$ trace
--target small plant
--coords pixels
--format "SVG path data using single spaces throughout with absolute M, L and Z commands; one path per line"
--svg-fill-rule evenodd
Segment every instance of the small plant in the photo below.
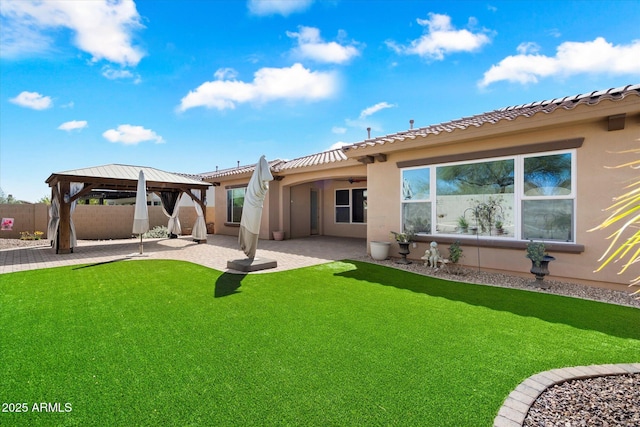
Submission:
M 460 241 L 454 241 L 449 247 L 449 261 L 454 264 L 457 264 L 458 262 L 462 257 L 463 250 L 460 246 Z
M 527 245 L 526 249 L 527 253 L 526 257 L 530 259 L 538 268 L 543 260 L 544 260 L 545 256 L 549 256 L 548 255 L 545 249 L 545 244 L 542 242 L 535 242 L 531 241 Z
M 169 236 L 168 230 L 166 226 L 157 226 L 143 234 L 144 239 L 145 238 L 165 238 Z
M 44 233 L 40 231 L 35 231 L 32 233 L 28 231 L 23 231 L 21 232 L 20 233 L 20 239 L 23 240 L 39 240 L 43 237 Z
M 460 216 L 457 221 L 458 225 L 459 228 L 463 231 L 467 230 L 469 226 L 469 224 L 468 222 L 464 216 Z
M 502 205 L 504 201 L 501 195 L 495 197 L 489 196 L 486 201 L 478 200 L 471 200 L 474 218 L 480 227 L 481 233 L 490 232 L 495 220 L 503 211 Z
M 391 234 L 397 242 L 403 243 L 412 242 L 415 237 L 415 233 L 411 230 L 406 230 L 405 232 L 401 233 L 391 231 Z

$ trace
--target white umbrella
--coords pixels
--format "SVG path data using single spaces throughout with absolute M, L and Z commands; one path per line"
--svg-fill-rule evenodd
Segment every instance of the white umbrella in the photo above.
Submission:
M 264 200 L 269 187 L 269 181 L 274 179 L 270 171 L 268 163 L 263 154 L 257 164 L 247 187 L 243 207 L 240 225 L 239 240 L 240 247 L 249 259 L 254 259 L 256 251 Z
M 142 235 L 149 230 L 149 221 L 147 204 L 145 176 L 142 170 L 140 170 L 137 188 L 135 207 L 133 226 L 132 233 L 140 236 L 139 254 L 143 253 Z

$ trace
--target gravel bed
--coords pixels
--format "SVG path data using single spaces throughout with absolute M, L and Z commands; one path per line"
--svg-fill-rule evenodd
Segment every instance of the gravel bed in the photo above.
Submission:
M 413 272 L 419 274 L 450 280 L 471 283 L 519 289 L 567 296 L 603 302 L 640 308 L 640 299 L 635 298 L 639 295 L 631 295 L 631 293 L 639 288 L 631 288 L 627 291 L 620 291 L 552 280 L 545 278 L 543 282 L 549 289 L 543 289 L 536 286 L 534 276 L 526 277 L 493 272 L 488 272 L 481 269 L 456 266 L 447 266 L 448 272 L 442 269 L 436 271 L 426 266 L 421 262 L 414 261 L 410 264 L 399 264 L 393 259 L 378 261 L 368 257 L 361 257 L 361 260 Z
M 568 381 L 551 387 L 541 394 L 531 407 L 523 423 L 523 427 L 562 426 L 612 426 L 640 426 L 640 374 L 627 374 Z
M 11 249 L 27 247 L 48 246 L 50 245 L 49 241 L 45 239 L 37 240 L 32 240 L 10 239 L 6 239 L 2 238 L 0 241 L 0 250 L 7 249 Z

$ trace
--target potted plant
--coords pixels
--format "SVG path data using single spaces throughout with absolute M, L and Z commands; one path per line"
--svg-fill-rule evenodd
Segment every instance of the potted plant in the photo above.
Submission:
M 526 257 L 530 259 L 532 263 L 532 266 L 530 272 L 536 276 L 536 284 L 541 287 L 545 275 L 549 274 L 548 266 L 549 262 L 555 260 L 555 257 L 548 255 L 545 248 L 545 244 L 542 242 L 534 242 L 532 241 L 527 244 L 526 251 L 527 252 Z
M 459 230 L 462 233 L 466 234 L 468 231 L 469 224 L 464 215 L 463 215 L 459 217 L 457 221 Z
M 501 219 L 497 219 L 495 224 L 497 235 L 503 235 L 504 233 L 503 223 Z
M 411 264 L 411 261 L 407 260 L 407 256 L 410 252 L 409 248 L 409 244 L 413 241 L 414 235 L 413 230 L 407 230 L 402 233 L 394 232 L 392 231 L 391 233 L 394 237 L 400 248 L 399 253 L 401 255 L 401 259 L 395 262 L 402 264 Z

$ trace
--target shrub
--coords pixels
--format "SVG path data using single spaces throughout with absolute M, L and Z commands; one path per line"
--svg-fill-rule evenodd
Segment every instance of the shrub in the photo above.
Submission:
M 144 239 L 145 238 L 165 238 L 169 236 L 168 230 L 166 226 L 157 226 L 143 234 Z

